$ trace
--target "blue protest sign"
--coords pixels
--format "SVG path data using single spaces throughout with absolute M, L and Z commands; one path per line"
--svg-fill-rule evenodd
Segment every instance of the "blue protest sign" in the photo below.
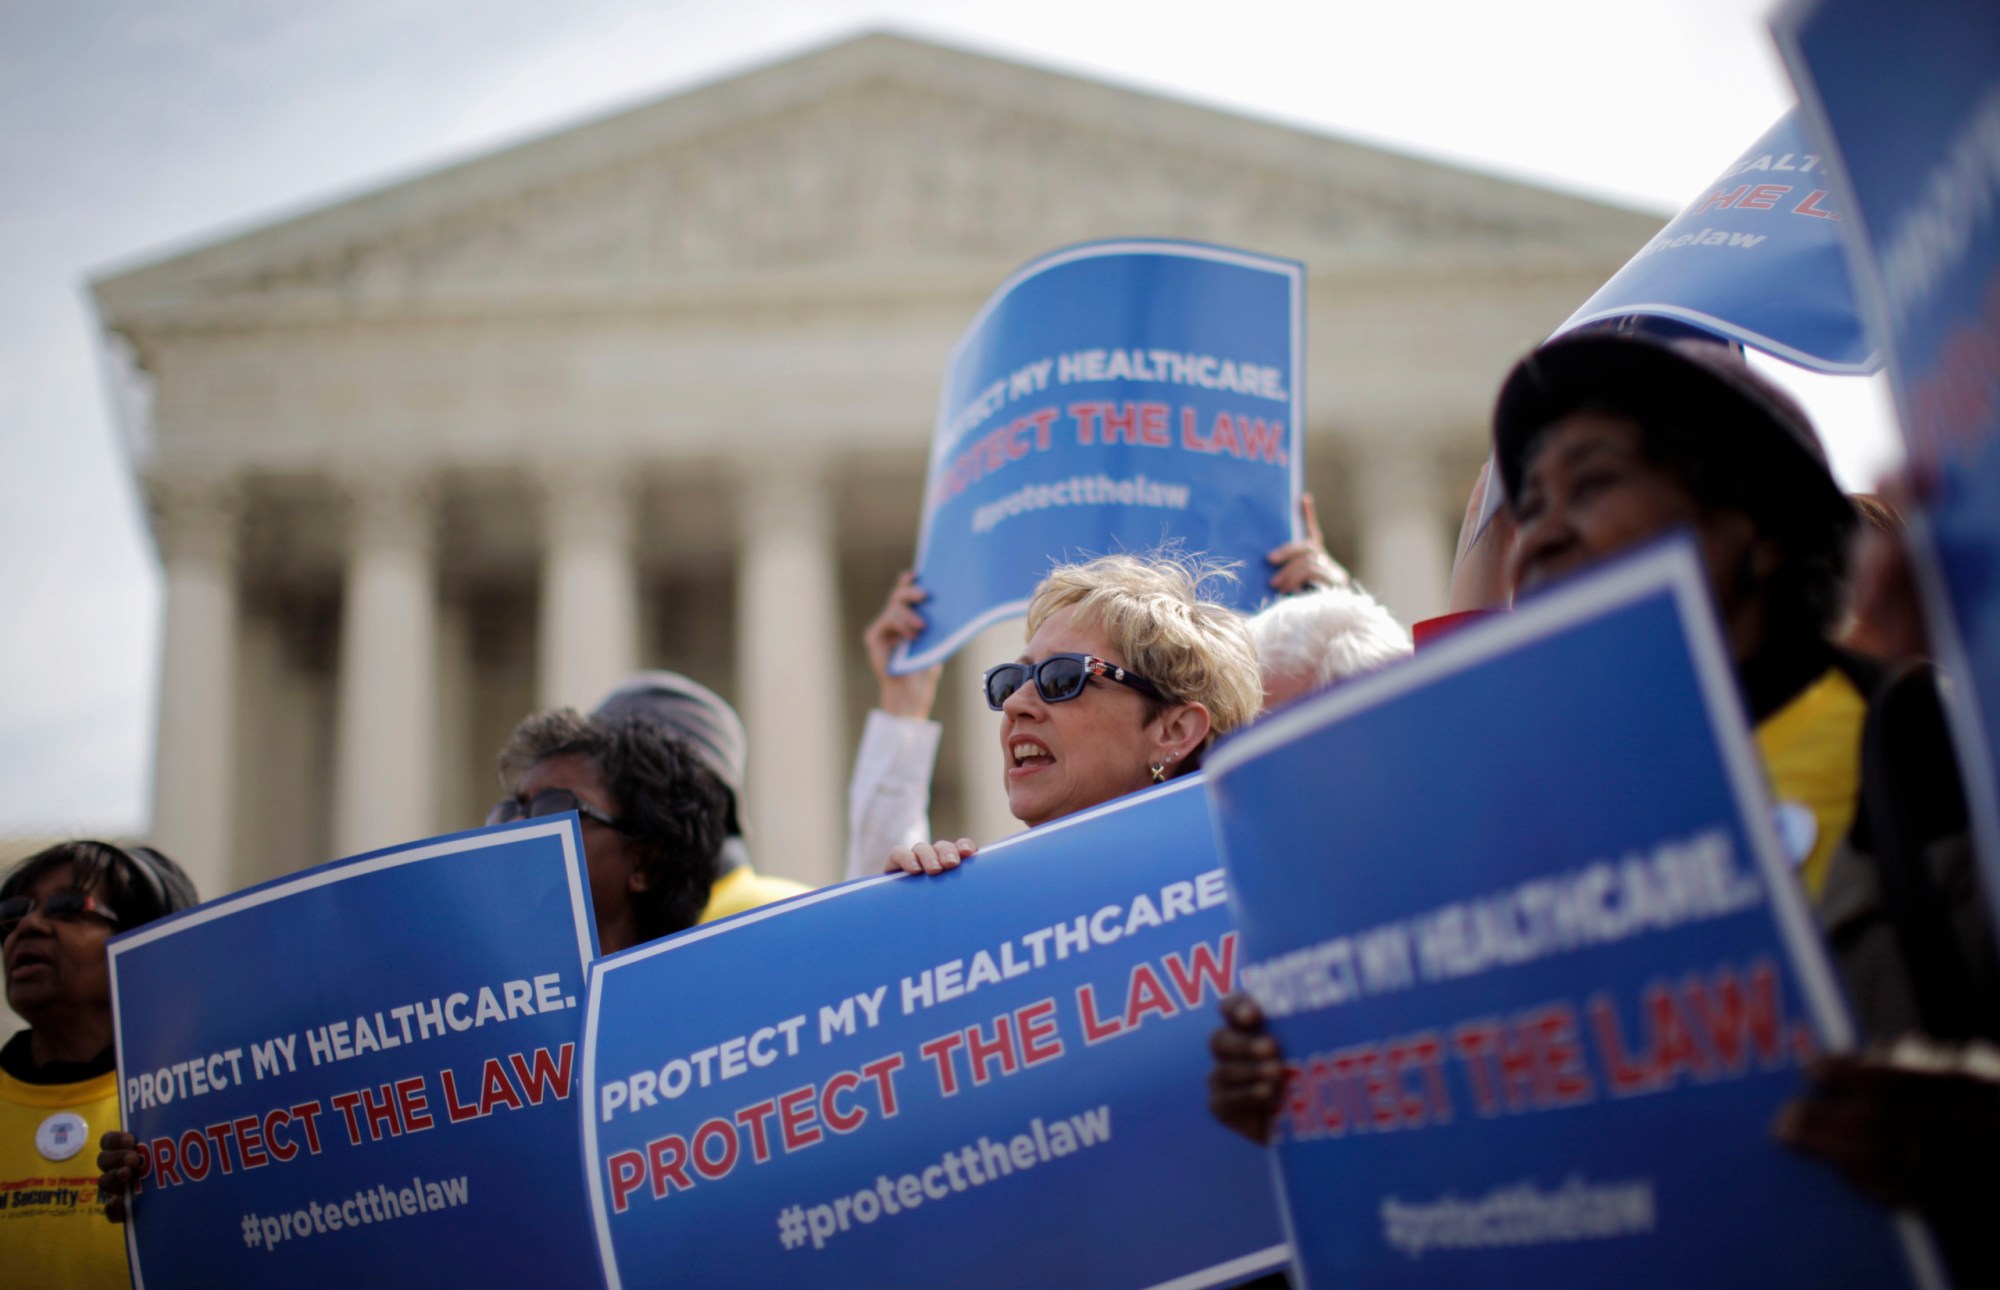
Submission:
M 575 1284 L 594 1263 L 573 1110 L 580 1006 L 596 939 L 575 815 L 444 837 L 322 866 L 199 907 L 109 942 L 123 1122 L 151 1154 L 150 1176 L 131 1204 L 126 1240 L 135 1285 L 417 1286 Z
M 1669 319 L 1755 347 L 1806 367 L 1825 372 L 1869 372 L 1881 365 L 1860 319 L 1841 244 L 1840 207 L 1819 149 L 1809 144 L 1796 110 L 1780 119 L 1566 321 L 1558 332 L 1637 316 Z
M 1228 1283 L 1285 1259 L 1262 1155 L 1217 1125 L 1206 1111 L 1207 1036 L 1234 975 L 1235 942 L 1199 782 L 1188 779 L 1016 835 L 940 878 L 885 877 L 850 883 L 610 957 L 593 972 L 584 1039 L 584 1148 L 605 1283 L 614 1289 L 671 1278 L 688 1285 L 1189 1287 Z
M 1866 311 L 1884 349 L 1911 472 L 1925 491 L 1923 507 L 1910 523 L 1934 650 L 1965 699 L 1948 708 L 1971 805 L 1988 895 L 2000 910 L 2000 6 L 1928 0 L 1894 4 L 1832 0 L 1786 7 L 1772 22 L 1806 109 L 1848 188 L 1847 246 Z
M 1798 1067 L 1813 1051 L 1851 1044 L 1854 1032 L 1802 895 L 1778 848 L 1730 669 L 1693 548 L 1675 541 L 1450 638 L 1411 662 L 1275 716 L 1218 750 L 1208 783 L 1241 930 L 1244 985 L 1261 1001 L 1292 1068 L 1274 1159 L 1306 1285 L 1890 1286 L 1913 1279 L 1902 1238 L 1929 1249 L 1822 1165 L 1788 1153 L 1769 1137 L 1773 1116 L 1802 1086 Z
M 1193 243 L 1143 240 L 1087 244 L 1054 253 L 1023 267 L 994 294 L 958 343 L 949 361 L 933 442 L 917 561 L 928 630 L 898 651 L 892 667 L 900 673 L 934 665 L 988 625 L 1019 613 L 1052 564 L 1122 550 L 1147 550 L 1177 538 L 1188 551 L 1244 562 L 1253 571 L 1236 589 L 1245 610 L 1264 597 L 1264 554 L 1296 536 L 1303 447 L 1302 270 L 1298 263 Z

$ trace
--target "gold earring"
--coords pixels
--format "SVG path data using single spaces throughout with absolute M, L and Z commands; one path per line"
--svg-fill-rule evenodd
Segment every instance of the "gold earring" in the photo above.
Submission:
M 1165 769 L 1166 763 L 1153 763 L 1150 768 L 1152 778 L 1154 783 L 1163 783 L 1166 777 L 1164 773 Z

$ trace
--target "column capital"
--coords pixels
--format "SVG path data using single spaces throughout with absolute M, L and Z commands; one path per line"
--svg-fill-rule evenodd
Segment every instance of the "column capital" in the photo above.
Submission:
M 230 563 L 236 558 L 243 491 L 241 481 L 231 473 L 215 471 L 176 470 L 148 472 L 143 481 L 147 504 L 163 560 L 190 558 Z
M 747 544 L 760 533 L 801 532 L 823 539 L 831 523 L 832 502 L 827 483 L 828 455 L 812 450 L 796 453 L 788 452 L 782 460 L 751 460 L 740 463 L 737 473 L 739 501 L 739 528 Z
M 575 543 L 629 547 L 633 539 L 634 508 L 640 482 L 628 463 L 605 460 L 566 460 L 538 465 L 533 472 L 539 495 L 545 542 L 552 547 Z
M 355 470 L 334 476 L 335 491 L 343 512 L 347 545 L 350 552 L 387 549 L 428 551 L 433 543 L 437 522 L 437 500 L 435 487 L 427 477 L 391 470 L 366 472 Z

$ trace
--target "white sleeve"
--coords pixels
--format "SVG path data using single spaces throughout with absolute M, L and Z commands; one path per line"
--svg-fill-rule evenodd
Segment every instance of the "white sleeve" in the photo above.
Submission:
M 942 726 L 934 721 L 897 717 L 877 709 L 869 711 L 849 792 L 850 826 L 845 878 L 879 875 L 891 850 L 929 840 L 928 801 Z

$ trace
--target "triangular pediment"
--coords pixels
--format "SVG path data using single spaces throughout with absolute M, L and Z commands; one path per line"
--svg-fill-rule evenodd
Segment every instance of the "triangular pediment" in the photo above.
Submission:
M 828 278 L 850 291 L 857 280 L 968 274 L 985 279 L 1053 246 L 1098 237 L 1156 235 L 1223 241 L 1304 260 L 1311 268 L 1424 260 L 1443 265 L 1547 254 L 1621 256 L 1656 229 L 1658 218 L 1291 128 L 899 36 L 874 33 L 482 157 L 96 282 L 97 296 L 112 327 L 285 316 L 352 316 L 587 303 L 596 308 L 735 286 L 789 288 Z

